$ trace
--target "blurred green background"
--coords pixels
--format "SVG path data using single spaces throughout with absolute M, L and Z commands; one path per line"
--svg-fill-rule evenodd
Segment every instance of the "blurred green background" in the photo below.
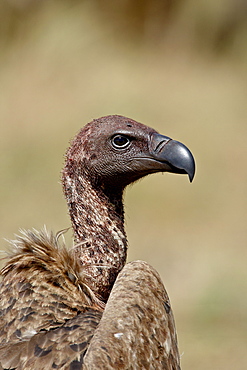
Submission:
M 247 299 L 246 294 L 247 270 L 246 266 L 247 170 L 247 2 L 243 0 L 183 0 L 118 0 L 56 1 L 2 0 L 0 4 L 0 156 L 1 182 L 0 234 L 3 250 L 7 245 L 3 238 L 13 238 L 20 228 L 41 228 L 45 223 L 49 229 L 57 231 L 69 226 L 69 220 L 59 181 L 65 151 L 69 141 L 82 126 L 94 118 L 110 114 L 122 114 L 153 127 L 162 133 L 184 142 L 192 151 L 197 161 L 197 174 L 191 185 L 186 177 L 168 174 L 150 176 L 126 191 L 126 218 L 129 241 L 129 260 L 142 259 L 153 265 L 160 273 L 170 295 L 175 314 L 183 369 L 247 369 Z

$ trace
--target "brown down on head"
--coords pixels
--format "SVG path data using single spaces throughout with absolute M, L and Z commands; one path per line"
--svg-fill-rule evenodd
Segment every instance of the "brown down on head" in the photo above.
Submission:
M 163 369 L 179 369 L 179 357 L 176 339 L 176 332 L 168 296 L 156 271 L 144 262 L 138 261 L 126 265 L 127 241 L 124 226 L 123 191 L 126 186 L 146 175 L 157 172 L 187 173 L 192 182 L 195 170 L 195 165 L 193 157 L 189 150 L 182 144 L 158 133 L 154 130 L 131 119 L 117 115 L 104 117 L 94 120 L 81 129 L 72 142 L 67 152 L 62 178 L 63 187 L 74 232 L 75 245 L 70 251 L 58 244 L 58 238 L 46 232 L 28 231 L 14 241 L 14 252 L 1 272 L 2 276 L 0 308 L 2 319 L 0 326 L 0 369 L 41 369 L 45 368 L 74 369 Z

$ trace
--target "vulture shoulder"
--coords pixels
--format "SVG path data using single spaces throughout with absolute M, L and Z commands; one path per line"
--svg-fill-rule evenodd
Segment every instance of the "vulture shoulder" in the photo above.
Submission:
M 180 370 L 180 359 L 177 344 L 177 339 L 173 315 L 169 298 L 159 275 L 150 265 L 142 261 L 135 261 L 127 264 L 119 274 L 113 287 L 101 320 L 90 343 L 89 347 L 84 359 L 84 368 L 88 370 L 99 369 L 148 369 L 152 370 L 159 369 Z

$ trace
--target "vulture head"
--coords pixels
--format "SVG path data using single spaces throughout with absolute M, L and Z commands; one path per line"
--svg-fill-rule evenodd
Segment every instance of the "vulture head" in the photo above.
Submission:
M 68 152 L 67 156 L 71 169 L 81 172 L 89 179 L 94 186 L 103 186 L 106 190 L 109 189 L 121 190 L 131 183 L 149 174 L 157 172 L 169 172 L 183 174 L 187 174 L 192 182 L 195 171 L 195 162 L 191 152 L 185 145 L 166 136 L 163 136 L 153 129 L 131 119 L 117 115 L 112 115 L 93 120 L 82 129 L 72 143 L 72 145 Z

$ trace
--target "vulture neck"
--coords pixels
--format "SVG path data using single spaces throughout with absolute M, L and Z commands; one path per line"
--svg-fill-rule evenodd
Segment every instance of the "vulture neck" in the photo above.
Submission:
M 126 261 L 127 249 L 127 241 L 124 226 L 124 215 L 122 198 L 123 194 L 123 189 L 117 190 L 106 188 L 101 184 L 97 184 L 85 173 L 77 173 L 73 171 L 67 171 L 66 166 L 63 175 L 63 184 L 65 196 L 68 204 L 69 212 L 74 232 L 75 246 L 73 250 L 85 270 L 85 278 L 91 289 L 105 300 L 107 300 L 116 277 L 123 267 Z

